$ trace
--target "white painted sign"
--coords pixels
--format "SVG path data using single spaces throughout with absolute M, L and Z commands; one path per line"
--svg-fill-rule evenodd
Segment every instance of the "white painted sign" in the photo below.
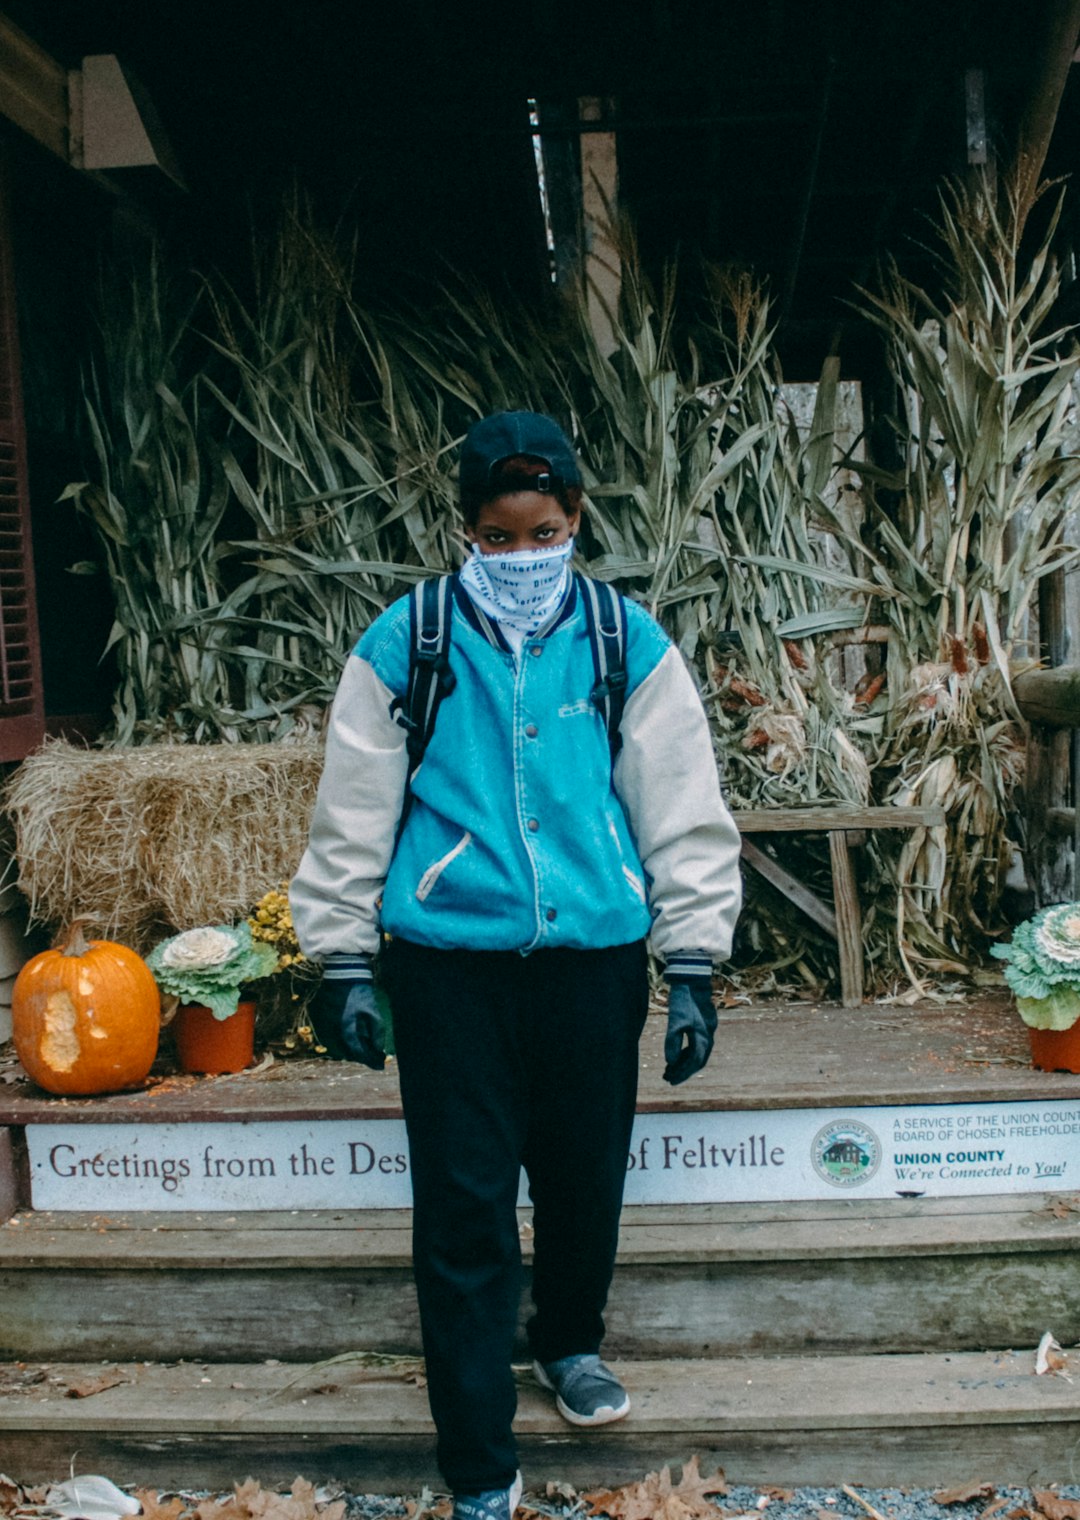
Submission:
M 1080 1189 L 1080 1101 L 874 1108 L 647 1114 L 637 1116 L 628 1163 L 627 1204 L 783 1201 L 847 1197 L 952 1196 Z M 407 1208 L 411 1203 L 406 1129 L 402 1120 L 330 1120 L 311 1122 L 27 1125 L 34 1207 L 61 1210 L 247 1210 Z

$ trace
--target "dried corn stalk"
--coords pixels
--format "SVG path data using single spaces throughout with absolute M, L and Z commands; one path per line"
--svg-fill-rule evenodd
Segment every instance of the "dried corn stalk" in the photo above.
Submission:
M 114 303 L 88 396 L 95 469 L 72 493 L 94 518 L 117 593 L 118 735 L 265 739 L 316 726 L 354 636 L 415 579 L 455 564 L 462 545 L 448 462 L 468 422 L 494 408 L 525 406 L 551 411 L 576 435 L 590 504 L 580 544 L 589 568 L 653 609 L 697 671 L 732 801 L 757 807 L 850 801 L 941 803 L 949 815 L 945 829 L 880 834 L 869 843 L 862 878 L 868 952 L 882 981 L 902 970 L 914 979 L 968 965 L 993 927 L 1007 849 L 1004 829 L 1023 755 L 1007 675 L 1039 576 L 1073 559 L 1061 527 L 1080 469 L 1064 442 L 1076 354 L 1069 334 L 1046 331 L 1059 286 L 1047 238 L 1022 260 L 1017 197 L 985 187 L 945 193 L 940 224 L 944 299 L 932 299 L 893 270 L 882 293 L 863 296 L 864 311 L 885 339 L 901 403 L 893 460 L 840 459 L 834 436 L 838 365 L 825 365 L 810 426 L 797 427 L 775 370 L 768 296 L 748 277 L 717 276 L 698 341 L 687 342 L 674 270 L 653 286 L 625 229 L 617 236 L 624 270 L 612 353 L 597 347 L 586 299 L 528 314 L 459 285 L 445 291 L 437 316 L 371 311 L 358 299 L 350 251 L 321 236 L 294 206 L 275 245 L 257 255 L 252 297 L 208 280 L 197 332 L 183 313 L 171 327 L 160 282 Z M 789 908 L 754 883 L 739 952 L 783 981 L 814 989 L 835 972 L 835 950 Z M 821 841 L 781 840 L 787 863 L 827 896 L 829 872 Z M 851 670 L 833 644 L 871 631 L 885 657 Z

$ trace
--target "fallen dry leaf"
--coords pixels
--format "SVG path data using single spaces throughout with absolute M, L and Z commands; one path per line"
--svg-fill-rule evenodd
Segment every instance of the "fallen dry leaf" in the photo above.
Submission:
M 639 1483 L 626 1485 L 615 1490 L 593 1492 L 582 1497 L 589 1515 L 607 1515 L 613 1520 L 715 1520 L 716 1508 L 708 1500 L 707 1495 L 728 1493 L 723 1471 L 717 1470 L 711 1477 L 701 1478 L 696 1454 L 684 1464 L 679 1483 L 673 1484 L 669 1467 L 649 1474 Z
M 545 1494 L 548 1499 L 562 1499 L 572 1504 L 578 1499 L 577 1491 L 567 1482 L 547 1481 Z
M 977 1520 L 990 1520 L 1002 1510 L 1008 1507 L 1012 1501 L 1008 1497 L 1000 1496 L 996 1498 L 981 1511 Z
M 109 1388 L 129 1382 L 131 1380 L 118 1372 L 100 1374 L 99 1376 L 68 1385 L 65 1390 L 64 1397 L 77 1399 L 91 1397 Z
M 134 1494 L 142 1506 L 142 1520 L 180 1520 L 185 1515 L 190 1513 L 190 1507 L 180 1498 L 175 1496 L 163 1502 L 156 1491 L 135 1489 Z
M 1080 1500 L 1071 1500 L 1063 1499 L 1051 1490 L 1032 1490 L 1032 1496 L 1040 1511 L 1051 1520 L 1080 1520 Z
M 194 1512 L 198 1520 L 249 1520 L 253 1512 L 249 1506 L 248 1500 L 259 1487 L 254 1480 L 249 1479 L 242 1485 L 237 1485 L 234 1490 L 234 1495 L 223 1500 L 209 1499 L 200 1503 Z
M 1048 1372 L 1055 1373 L 1061 1373 L 1066 1365 L 1066 1358 L 1063 1349 L 1053 1336 L 1048 1330 L 1043 1336 L 1037 1349 L 1036 1356 L 1035 1373 L 1040 1376 Z
M 935 1491 L 932 1496 L 935 1502 L 944 1506 L 970 1502 L 980 1497 L 988 1497 L 994 1490 L 994 1485 L 985 1481 L 975 1480 L 970 1482 Z
M 263 1489 L 255 1480 L 249 1479 L 235 1487 L 233 1495 L 222 1500 L 207 1500 L 199 1504 L 195 1511 L 196 1520 L 317 1520 L 344 1520 L 346 1505 L 340 1500 L 320 1505 L 313 1485 L 298 1476 L 294 1481 L 288 1494 Z
M 1080 1212 L 1080 1195 L 1074 1195 L 1067 1197 L 1058 1197 L 1053 1199 L 1048 1206 L 1049 1214 L 1058 1219 L 1065 1219 L 1074 1213 Z
M 0 1473 L 0 1515 L 9 1515 L 22 1505 L 23 1499 L 22 1489 L 17 1483 L 5 1474 Z

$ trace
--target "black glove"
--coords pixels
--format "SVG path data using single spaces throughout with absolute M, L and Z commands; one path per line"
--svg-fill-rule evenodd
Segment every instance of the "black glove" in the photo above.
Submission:
M 681 1084 L 703 1068 L 710 1056 L 718 1020 L 711 993 L 711 979 L 701 977 L 690 980 L 681 980 L 670 985 L 668 1023 L 664 1049 L 666 1064 L 663 1078 L 672 1085 Z
M 377 1004 L 370 957 L 358 955 L 338 958 L 330 956 L 325 964 L 323 980 L 313 1001 L 309 1015 L 316 1038 L 332 1058 L 359 1062 L 377 1070 L 383 1069 L 385 1062 L 383 1019 Z

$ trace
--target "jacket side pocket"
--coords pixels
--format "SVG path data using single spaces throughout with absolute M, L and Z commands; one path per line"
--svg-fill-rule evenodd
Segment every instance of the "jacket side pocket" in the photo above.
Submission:
M 454 847 L 425 870 L 415 890 L 415 896 L 418 902 L 424 902 L 430 894 L 443 872 L 451 862 L 464 852 L 472 840 L 471 832 L 466 831 Z

